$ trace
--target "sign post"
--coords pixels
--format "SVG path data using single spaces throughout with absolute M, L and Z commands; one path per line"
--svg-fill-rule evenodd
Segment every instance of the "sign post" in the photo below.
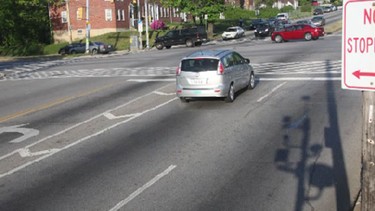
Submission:
M 361 184 L 361 210 L 375 210 L 375 121 L 374 117 L 375 101 L 375 11 L 375 0 L 345 0 L 343 10 L 342 67 L 342 89 L 363 90 L 362 100 L 363 106 L 362 111 L 363 115 L 362 136 L 362 161 Z

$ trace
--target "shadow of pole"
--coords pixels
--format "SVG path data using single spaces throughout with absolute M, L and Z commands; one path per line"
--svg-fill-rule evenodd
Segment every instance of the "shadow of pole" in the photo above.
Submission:
M 337 108 L 335 97 L 335 88 L 333 80 L 328 80 L 326 85 L 327 101 L 327 109 L 329 117 L 329 123 L 330 127 L 325 129 L 325 146 L 331 148 L 332 153 L 333 165 L 333 176 L 336 195 L 336 200 L 337 210 L 340 211 L 344 210 L 345 211 L 351 209 L 350 195 L 348 182 L 348 178 L 344 160 L 343 146 L 342 146 L 338 121 Z M 332 77 L 331 71 L 330 73 L 331 67 L 328 60 L 326 63 L 326 75 L 328 79 Z
M 312 200 L 318 200 L 322 195 L 324 188 L 333 186 L 335 189 L 336 209 L 339 211 L 346 211 L 351 209 L 351 204 L 348 180 L 344 159 L 343 147 L 339 127 L 334 82 L 331 80 L 327 80 L 326 87 L 326 100 L 329 123 L 329 127 L 324 129 L 324 143 L 326 147 L 331 149 L 333 166 L 331 167 L 317 162 L 323 147 L 319 144 L 310 145 L 311 121 L 309 115 L 309 107 L 310 96 L 305 96 L 301 98 L 305 103 L 305 108 L 303 116 L 293 122 L 290 116 L 283 117 L 283 127 L 286 132 L 284 137 L 283 148 L 277 150 L 275 158 L 275 163 L 278 169 L 293 174 L 298 179 L 298 183 L 296 196 L 295 211 L 303 210 L 305 204 L 308 204 L 313 211 L 315 209 L 310 202 Z M 296 129 L 301 130 L 303 135 L 301 140 L 294 140 L 290 137 L 289 132 Z M 326 62 L 326 74 L 327 78 L 332 78 L 330 62 Z M 293 162 L 294 159 L 289 156 L 299 152 L 299 160 L 297 163 Z M 309 165 L 309 159 L 314 159 L 313 163 Z

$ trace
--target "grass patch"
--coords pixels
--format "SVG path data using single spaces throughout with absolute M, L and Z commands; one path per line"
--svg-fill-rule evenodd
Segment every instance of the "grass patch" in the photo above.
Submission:
M 342 28 L 342 20 L 340 20 L 333 23 L 329 24 L 328 24 L 324 27 L 326 34 L 330 34 L 341 30 Z

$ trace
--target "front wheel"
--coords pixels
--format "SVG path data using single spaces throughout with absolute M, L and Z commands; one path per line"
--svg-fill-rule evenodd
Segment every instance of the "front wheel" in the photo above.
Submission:
M 97 49 L 93 49 L 92 52 L 92 54 L 97 54 L 98 52 L 98 50 Z
M 194 42 L 190 39 L 186 40 L 186 46 L 189 47 L 193 47 L 194 46 Z
M 312 37 L 311 33 L 306 33 L 304 37 L 306 41 L 310 41 L 312 38 Z
M 283 41 L 283 37 L 282 39 L 281 35 L 276 35 L 275 38 L 275 42 L 277 43 L 281 43 Z
M 232 103 L 234 101 L 235 97 L 235 93 L 233 84 L 231 84 L 229 88 L 228 94 L 227 95 L 225 99 L 225 102 L 230 103 Z
M 253 89 L 255 88 L 255 77 L 254 73 L 251 73 L 250 76 L 249 80 L 248 89 L 252 90 Z

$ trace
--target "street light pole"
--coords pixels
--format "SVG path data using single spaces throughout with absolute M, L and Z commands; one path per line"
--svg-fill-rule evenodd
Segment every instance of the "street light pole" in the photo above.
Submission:
M 89 45 L 90 33 L 90 29 L 89 14 L 89 0 L 86 0 L 86 53 L 89 53 Z
M 139 26 L 139 24 L 142 24 L 141 15 L 141 9 L 140 0 L 137 0 L 137 4 L 138 16 L 138 24 L 139 38 L 139 43 L 140 43 L 139 47 L 142 51 L 143 47 L 142 38 L 142 30 L 139 30 L 143 28 Z
M 149 22 L 148 20 L 149 18 L 148 12 L 149 14 L 148 8 L 149 10 L 148 4 L 148 0 L 145 0 L 145 14 L 146 18 L 145 22 L 146 28 L 146 48 L 149 49 L 149 34 L 148 30 Z

